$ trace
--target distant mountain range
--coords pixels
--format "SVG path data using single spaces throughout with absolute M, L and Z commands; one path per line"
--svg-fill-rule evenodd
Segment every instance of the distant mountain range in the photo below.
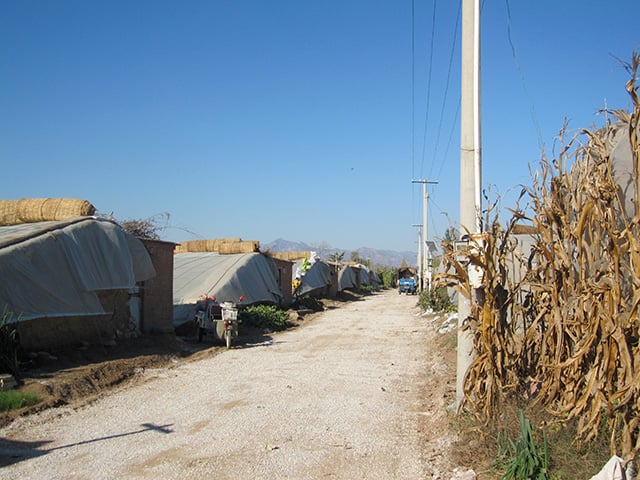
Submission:
M 408 251 L 404 251 L 380 250 L 367 247 L 362 247 L 355 250 L 342 249 L 323 244 L 309 244 L 302 242 L 295 242 L 279 238 L 267 244 L 261 244 L 261 251 L 283 252 L 296 251 L 313 251 L 317 252 L 321 259 L 325 260 L 334 253 L 339 253 L 344 252 L 344 260 L 351 260 L 351 256 L 352 252 L 357 251 L 360 258 L 370 261 L 373 267 L 380 266 L 397 267 L 403 264 L 403 259 L 409 265 L 415 265 L 417 261 L 417 253 Z

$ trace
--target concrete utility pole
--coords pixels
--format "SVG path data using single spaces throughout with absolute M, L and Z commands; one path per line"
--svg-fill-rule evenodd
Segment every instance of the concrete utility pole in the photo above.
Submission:
M 429 257 L 428 236 L 428 222 L 427 218 L 428 206 L 428 195 L 427 184 L 436 184 L 439 182 L 424 180 L 412 180 L 412 183 L 421 183 L 423 186 L 423 229 L 424 233 L 422 241 L 423 247 L 422 251 L 424 252 L 422 257 L 421 270 L 422 272 L 420 277 L 421 283 L 421 290 L 427 289 L 430 290 L 431 286 L 428 264 Z M 425 281 L 425 277 L 427 277 L 427 281 Z
M 480 15 L 479 0 L 462 0 L 462 42 L 461 107 L 460 200 L 460 234 L 465 235 L 467 229 L 470 234 L 481 233 L 481 146 L 480 123 Z M 464 377 L 472 360 L 473 342 L 472 336 L 458 328 L 456 396 L 457 407 L 464 398 Z M 471 301 L 459 294 L 458 309 L 458 325 L 462 326 L 470 314 Z
M 421 282 L 423 272 L 422 271 L 423 262 L 422 260 L 423 256 L 422 249 L 422 230 L 423 224 L 413 224 L 414 227 L 418 227 L 418 255 L 417 259 L 418 273 L 418 277 Z M 419 285 L 416 287 L 419 288 Z

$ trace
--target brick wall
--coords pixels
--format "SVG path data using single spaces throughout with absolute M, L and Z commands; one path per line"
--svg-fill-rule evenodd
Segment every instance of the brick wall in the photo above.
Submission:
M 151 257 L 156 273 L 155 277 L 143 282 L 141 294 L 142 304 L 142 312 L 140 329 L 142 333 L 174 333 L 173 320 L 173 259 L 174 243 L 155 240 L 141 239 Z
M 108 290 L 96 292 L 104 309 L 107 313 L 103 315 L 52 317 L 18 322 L 16 326 L 22 348 L 27 351 L 48 350 L 77 346 L 87 343 L 93 345 L 109 345 L 120 339 L 134 337 L 141 333 L 173 333 L 173 255 L 174 243 L 150 240 L 142 240 L 150 255 L 157 275 L 143 283 L 140 288 L 141 312 L 139 326 L 132 316 L 129 304 L 132 293 L 126 290 Z
M 111 345 L 120 338 L 127 338 L 134 334 L 135 327 L 131 322 L 128 303 L 129 296 L 127 290 L 110 290 L 96 292 L 106 313 L 102 315 L 48 317 L 17 322 L 16 326 L 21 346 L 25 351 L 50 350 L 79 346 L 83 344 L 100 345 Z
M 281 307 L 284 308 L 288 308 L 292 302 L 292 273 L 293 263 L 289 261 L 278 259 L 272 257 L 274 262 L 275 263 L 279 273 L 278 284 L 283 295 L 283 301 Z

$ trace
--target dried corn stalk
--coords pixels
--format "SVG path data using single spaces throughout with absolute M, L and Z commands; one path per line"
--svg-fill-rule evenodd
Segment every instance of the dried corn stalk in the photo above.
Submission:
M 640 413 L 640 371 L 636 368 L 640 359 L 638 306 L 640 302 L 640 232 L 638 218 L 638 120 L 640 109 L 636 89 L 638 57 L 634 55 L 631 78 L 627 88 L 634 102 L 634 112 L 611 112 L 626 126 L 632 151 L 635 212 L 627 212 L 614 176 L 609 147 L 604 140 L 607 129 L 596 134 L 588 131 L 581 132 L 589 141 L 574 150 L 564 149 L 553 165 L 543 164 L 541 176 L 537 177 L 531 192 L 535 211 L 534 220 L 539 236 L 536 246 L 538 262 L 528 273 L 535 299 L 549 299 L 542 319 L 546 333 L 540 340 L 542 347 L 537 369 L 541 388 L 536 401 L 549 407 L 559 419 L 578 419 L 579 437 L 586 442 L 598 436 L 602 420 L 608 420 L 612 428 L 611 451 L 630 457 L 640 448 L 638 417 Z M 573 169 L 568 170 L 569 155 L 574 155 Z
M 640 103 L 637 92 L 639 56 L 634 54 L 629 70 L 632 77 L 626 86 L 634 105 L 633 112 L 615 111 L 610 113 L 625 125 L 632 153 L 632 181 L 633 211 L 629 212 L 615 179 L 606 130 L 594 133 L 585 130 L 568 142 L 551 163 L 544 159 L 528 191 L 536 234 L 532 255 L 518 249 L 513 231 L 525 216 L 517 207 L 506 229 L 501 229 L 493 205 L 488 209 L 486 225 L 490 226 L 481 243 L 471 244 L 467 250 L 455 252 L 446 245 L 444 262 L 449 272 L 436 279 L 442 284 L 456 284 L 461 294 L 474 299 L 467 325 L 474 337 L 474 357 L 465 377 L 465 406 L 486 419 L 496 415 L 505 396 L 514 393 L 532 397 L 561 420 L 578 419 L 580 440 L 587 442 L 596 437 L 604 419 L 611 425 L 611 452 L 630 457 L 640 451 L 640 212 L 638 127 L 640 118 Z M 480 295 L 471 291 L 465 263 L 480 266 L 485 273 Z
M 485 225 L 490 225 L 490 231 L 479 237 L 471 235 L 468 246 L 456 251 L 451 244 L 443 244 L 444 253 L 443 260 L 445 273 L 435 276 L 436 285 L 454 287 L 467 298 L 472 298 L 470 316 L 463 323 L 473 336 L 474 354 L 464 381 L 464 397 L 461 408 L 466 408 L 484 418 L 490 418 L 500 407 L 501 398 L 506 390 L 519 384 L 521 378 L 529 377 L 528 362 L 522 360 L 532 353 L 522 342 L 522 325 L 513 320 L 522 316 L 518 311 L 525 302 L 529 293 L 523 290 L 521 277 L 513 272 L 520 272 L 526 260 L 518 249 L 513 230 L 524 217 L 517 207 L 513 212 L 513 216 L 506 229 L 501 226 L 497 217 L 497 203 L 491 203 L 486 213 Z M 472 291 L 468 272 L 469 268 L 479 268 L 483 273 L 483 283 L 480 290 Z

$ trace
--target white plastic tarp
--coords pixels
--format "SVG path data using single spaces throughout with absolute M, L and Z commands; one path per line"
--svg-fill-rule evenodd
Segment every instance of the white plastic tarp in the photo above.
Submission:
M 250 253 L 222 255 L 217 253 L 206 252 L 202 253 L 182 253 L 174 256 L 174 325 L 178 326 L 192 319 L 195 314 L 196 303 L 203 295 L 216 297 L 219 302 L 232 301 L 239 305 L 248 305 L 256 303 L 281 304 L 282 295 L 278 283 L 277 269 L 272 259 L 260 253 Z M 240 296 L 244 296 L 244 300 L 240 301 Z
M 590 480 L 624 480 L 628 479 L 635 478 L 630 475 L 628 477 L 625 467 L 625 463 L 622 458 L 614 455 L 609 460 L 598 474 L 594 475 Z
M 340 291 L 347 289 L 354 288 L 358 287 L 356 270 L 350 266 L 346 265 L 341 268 L 338 275 L 339 287 Z
M 611 160 L 612 168 L 612 172 L 614 180 L 619 187 L 618 193 L 627 217 L 631 219 L 635 215 L 634 196 L 635 182 L 633 173 L 634 167 L 634 160 L 629 139 L 629 125 L 624 122 L 614 122 L 596 131 L 595 134 L 598 144 L 602 143 L 608 151 Z M 586 169 L 593 168 L 589 162 L 575 162 L 571 169 L 573 176 Z M 602 161 L 597 153 L 598 147 L 589 151 L 595 155 L 587 157 L 592 160 L 598 162 Z M 640 134 L 640 125 L 637 133 Z
M 631 145 L 629 139 L 629 130 L 628 125 L 623 122 L 616 122 L 596 132 L 603 137 L 602 141 L 609 146 L 614 178 L 620 189 L 619 193 L 626 213 L 629 218 L 634 217 L 634 203 L 633 199 L 635 182 L 633 172 L 634 161 L 631 150 Z M 638 132 L 640 134 L 640 126 Z
M 300 275 L 300 279 L 301 283 L 296 292 L 299 295 L 307 294 L 326 287 L 327 286 L 331 285 L 331 269 L 326 263 L 319 261 L 315 261 L 307 271 Z M 294 271 L 298 265 L 297 263 L 294 267 Z
M 132 288 L 139 282 L 155 277 L 155 270 L 148 253 L 139 240 L 123 231 L 121 227 L 110 221 L 93 217 L 82 217 L 67 221 L 56 221 L 0 227 L 0 310 L 11 312 L 16 320 L 27 320 L 35 318 L 61 316 L 96 315 L 105 313 L 95 291 Z

